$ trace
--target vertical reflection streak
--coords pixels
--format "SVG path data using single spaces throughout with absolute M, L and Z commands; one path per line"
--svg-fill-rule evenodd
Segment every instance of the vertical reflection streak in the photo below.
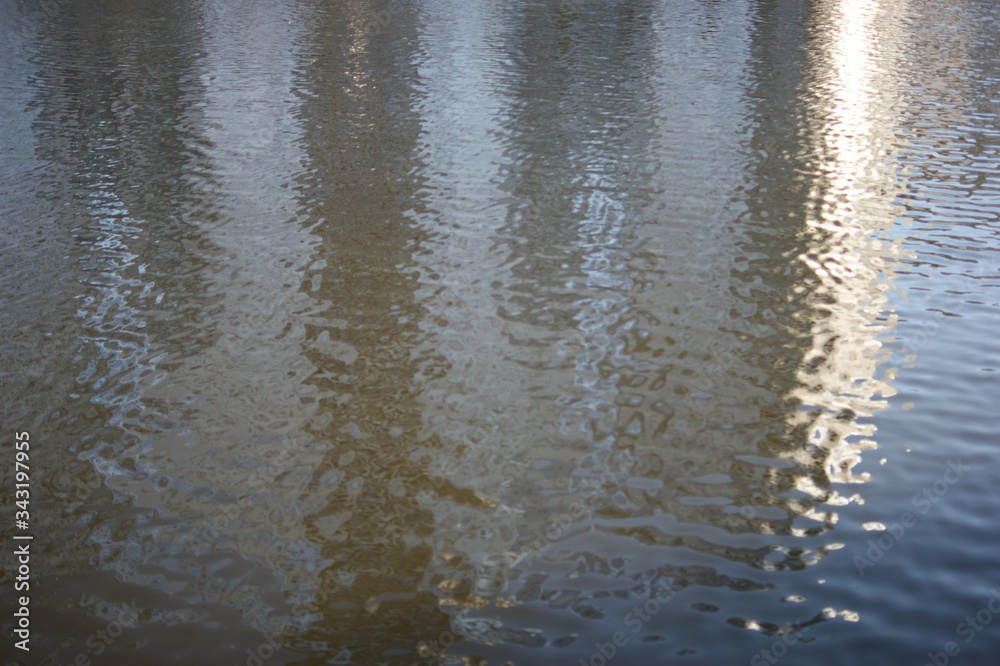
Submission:
M 580 310 L 573 316 L 578 326 L 574 342 L 584 348 L 574 361 L 573 383 L 586 391 L 585 397 L 577 399 L 560 414 L 560 428 L 563 435 L 573 438 L 581 436 L 596 448 L 609 453 L 617 440 L 618 420 L 617 401 L 619 374 L 603 371 L 607 360 L 618 366 L 625 360 L 608 358 L 621 354 L 621 345 L 613 330 L 628 310 L 633 282 L 624 271 L 630 255 L 622 248 L 621 235 L 626 218 L 626 209 L 621 197 L 621 186 L 613 181 L 613 156 L 597 154 L 586 157 L 584 181 L 574 203 L 572 214 L 579 217 L 577 242 L 581 255 L 581 271 L 585 277 L 584 284 L 586 293 L 594 295 L 574 303 Z M 586 475 L 599 474 L 606 461 L 602 461 Z
M 825 468 L 832 483 L 860 483 L 868 477 L 855 477 L 851 470 L 860 460 L 860 451 L 876 447 L 871 416 L 888 405 L 885 399 L 895 393 L 888 383 L 875 379 L 881 345 L 878 338 L 889 329 L 884 322 L 890 276 L 882 262 L 883 244 L 873 236 L 891 230 L 894 214 L 893 202 L 899 189 L 887 160 L 893 141 L 892 78 L 881 74 L 885 21 L 881 30 L 875 25 L 885 10 L 878 0 L 843 0 L 830 7 L 833 29 L 816 63 L 828 63 L 818 97 L 824 120 L 817 172 L 822 175 L 814 190 L 822 198 L 817 215 L 807 218 L 807 230 L 816 240 L 799 258 L 820 281 L 809 297 L 826 316 L 812 324 L 812 349 L 804 357 L 798 385 L 790 397 L 813 409 L 811 414 L 801 407 L 789 422 L 792 427 L 808 427 L 810 442 L 826 452 Z M 811 482 L 802 477 L 799 490 L 815 494 Z M 805 450 L 788 456 L 805 463 Z
M 517 510 L 506 504 L 511 484 L 529 459 L 533 438 L 538 435 L 525 425 L 533 410 L 524 389 L 531 383 L 531 373 L 516 362 L 517 355 L 509 340 L 511 331 L 498 316 L 498 287 L 512 283 L 507 253 L 496 239 L 508 216 L 506 197 L 501 188 L 505 133 L 503 119 L 510 115 L 507 80 L 510 63 L 499 48 L 506 10 L 488 3 L 465 4 L 448 0 L 422 4 L 417 108 L 422 128 L 418 143 L 423 188 L 418 195 L 427 212 L 414 214 L 414 224 L 427 234 L 415 255 L 422 285 L 414 296 L 423 305 L 422 340 L 415 348 L 421 359 L 417 388 L 423 412 L 422 441 L 431 455 L 426 474 L 446 480 L 463 491 L 459 497 L 441 499 L 434 507 L 433 560 L 427 572 L 427 585 L 438 588 L 446 612 L 464 614 L 460 604 L 480 605 L 504 588 L 516 531 Z M 456 585 L 467 591 L 468 601 L 450 597 Z
M 322 306 L 300 288 L 318 240 L 298 216 L 299 201 L 291 185 L 306 162 L 294 90 L 302 33 L 299 17 L 288 5 L 253 2 L 239 6 L 209 2 L 204 8 L 200 79 L 192 91 L 190 122 L 196 133 L 188 150 L 203 152 L 207 169 L 187 174 L 196 193 L 178 215 L 200 231 L 200 241 L 185 248 L 189 256 L 201 259 L 197 276 L 205 293 L 202 306 L 177 323 L 179 327 L 197 326 L 192 344 L 170 347 L 164 381 L 146 393 L 149 404 L 165 413 L 149 439 L 158 477 L 136 484 L 139 492 L 158 479 L 169 490 L 158 499 L 166 509 L 187 519 L 175 545 L 185 554 L 165 564 L 189 586 L 184 592 L 199 600 L 222 601 L 238 609 L 249 627 L 271 631 L 283 625 L 285 608 L 269 588 L 286 589 L 294 579 L 313 586 L 326 562 L 297 517 L 309 508 L 299 495 L 321 453 L 305 433 L 306 425 L 317 412 L 321 391 L 307 381 L 317 369 L 304 353 L 307 326 Z M 267 585 L 213 592 L 200 584 L 221 560 Z M 182 292 L 164 298 L 163 308 L 177 308 Z

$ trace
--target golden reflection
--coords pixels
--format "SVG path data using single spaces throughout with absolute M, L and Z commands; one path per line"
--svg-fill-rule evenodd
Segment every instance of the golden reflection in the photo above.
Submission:
M 822 175 L 814 182 L 814 192 L 822 195 L 815 214 L 806 219 L 807 228 L 816 241 L 797 257 L 819 279 L 808 298 L 825 316 L 811 324 L 812 348 L 804 356 L 797 386 L 790 395 L 803 406 L 791 415 L 790 426 L 807 431 L 810 444 L 825 452 L 824 466 L 831 483 L 861 483 L 868 479 L 866 474 L 855 475 L 852 470 L 860 461 L 862 451 L 876 447 L 871 416 L 888 405 L 886 399 L 895 393 L 886 380 L 876 380 L 882 338 L 891 328 L 892 319 L 885 316 L 892 274 L 882 258 L 893 251 L 883 239 L 892 226 L 897 212 L 893 204 L 900 190 L 889 155 L 893 145 L 895 82 L 882 71 L 888 21 L 879 21 L 885 11 L 878 0 L 843 0 L 829 8 L 830 37 L 814 58 L 818 69 L 823 72 L 818 82 L 816 103 L 825 121 L 819 128 L 817 173 Z M 795 451 L 789 457 L 801 457 L 805 452 Z

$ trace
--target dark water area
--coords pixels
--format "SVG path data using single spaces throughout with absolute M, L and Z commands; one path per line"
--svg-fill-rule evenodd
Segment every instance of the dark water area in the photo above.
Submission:
M 188 1 L 0 0 L 0 507 L 0 653 L 3 664 L 377 665 L 1000 664 L 1000 408 L 1000 5 L 989 0 L 538 0 L 533 2 L 308 0 Z M 19 649 L 21 596 L 29 595 L 30 652 Z M 24 476 L 15 465 L 21 433 L 27 434 Z

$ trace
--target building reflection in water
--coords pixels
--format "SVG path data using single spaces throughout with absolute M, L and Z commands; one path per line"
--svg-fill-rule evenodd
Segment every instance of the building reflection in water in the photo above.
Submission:
M 769 81 L 753 64 L 773 56 L 748 7 L 692 12 L 705 30 L 701 44 L 679 43 L 675 35 L 696 33 L 663 8 L 648 23 L 619 6 L 529 17 L 503 39 L 556 61 L 497 61 L 468 91 L 490 101 L 455 127 L 463 137 L 484 131 L 507 143 L 508 171 L 483 172 L 480 188 L 509 187 L 508 225 L 498 228 L 456 192 L 447 218 L 473 236 L 430 273 L 453 286 L 442 322 L 469 326 L 453 346 L 445 379 L 424 389 L 455 405 L 448 418 L 424 411 L 442 441 L 453 441 L 443 460 L 462 459 L 480 472 L 455 472 L 454 482 L 488 500 L 484 506 L 442 510 L 448 529 L 434 532 L 443 603 L 457 619 L 455 630 L 506 655 L 520 654 L 518 646 L 569 645 L 625 617 L 634 602 L 669 586 L 672 603 L 720 611 L 719 620 L 770 634 L 788 630 L 788 615 L 746 591 L 803 601 L 797 627 L 830 618 L 857 619 L 851 608 L 810 607 L 809 595 L 790 594 L 781 573 L 804 570 L 841 547 L 835 532 L 838 506 L 863 499 L 852 486 L 865 480 L 852 472 L 862 450 L 876 446 L 871 418 L 893 391 L 879 371 L 881 337 L 892 328 L 886 300 L 895 249 L 878 238 L 893 222 L 898 188 L 886 156 L 891 149 L 892 99 L 880 95 L 883 39 L 873 28 L 879 9 L 874 3 L 832 4 L 803 26 L 815 50 L 785 81 Z M 713 629 L 695 613 L 669 612 L 648 621 L 642 636 L 705 645 Z M 454 425 L 483 423 L 493 423 L 517 413 L 529 427 L 508 421 L 478 442 Z M 608 44 L 655 67 L 632 68 L 600 50 Z M 782 7 L 765 5 L 779 31 L 796 29 Z M 522 96 L 504 109 L 495 93 L 507 89 Z M 479 655 L 488 647 L 458 647 L 457 654 Z M 500 382 L 507 390 L 477 391 Z M 687 75 L 700 85 L 677 85 Z
M 114 185 L 123 157 L 96 147 L 81 159 L 41 122 L 37 130 L 46 160 L 92 176 L 71 184 L 91 218 L 75 252 L 91 282 L 79 295 L 81 383 L 98 415 L 70 432 L 77 440 L 98 420 L 108 436 L 71 452 L 115 495 L 117 508 L 74 541 L 105 570 L 143 589 L 166 623 L 194 624 L 223 605 L 240 617 L 229 644 L 292 625 L 286 647 L 313 657 L 362 663 L 458 655 L 532 663 L 548 647 L 586 658 L 596 638 L 618 632 L 638 602 L 664 600 L 637 628 L 629 653 L 636 661 L 692 649 L 708 659 L 756 649 L 749 631 L 715 639 L 722 624 L 776 634 L 825 620 L 856 620 L 851 608 L 819 605 L 815 578 L 796 577 L 838 549 L 838 511 L 863 497 L 857 462 L 877 441 L 872 418 L 893 392 L 881 345 L 893 327 L 887 299 L 898 249 L 885 240 L 901 190 L 892 160 L 895 93 L 884 67 L 900 38 L 878 0 L 827 0 L 807 11 L 790 3 L 549 2 L 517 7 L 435 0 L 395 9 L 384 22 L 368 2 L 255 4 L 246 11 L 210 2 L 178 18 L 198 57 L 177 64 L 178 79 L 147 88 L 178 132 L 155 143 L 167 175 L 149 169 L 163 204 Z M 99 99 L 131 137 L 127 95 L 147 89 L 127 80 Z M 74 91 L 38 98 L 42 118 L 70 119 L 77 112 Z M 199 612 L 168 612 L 163 589 Z M 163 222 L 156 230 L 126 225 L 146 218 Z M 92 250 L 105 262 L 95 269 L 83 265 Z M 144 273 L 159 280 L 146 294 Z

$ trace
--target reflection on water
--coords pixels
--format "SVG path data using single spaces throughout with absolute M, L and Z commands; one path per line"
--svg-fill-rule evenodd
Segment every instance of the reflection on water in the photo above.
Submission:
M 739 663 L 795 650 L 794 662 L 839 663 L 862 648 L 888 661 L 920 657 L 980 603 L 989 565 L 988 440 L 996 294 L 997 124 L 996 7 L 973 2 L 948 10 L 903 0 L 704 2 L 391 3 L 294 1 L 120 5 L 93 0 L 81 4 L 5 5 L 2 194 L 5 426 L 32 432 L 38 569 L 32 664 L 100 657 L 86 640 L 134 600 L 140 617 L 100 658 L 193 663 L 604 663 L 613 649 L 617 663 Z M 976 472 L 879 565 L 879 581 L 858 573 L 855 556 L 937 478 L 950 456 L 979 461 Z M 917 580 L 946 581 L 961 569 L 964 579 L 936 587 L 940 613 L 917 615 Z M 964 652 L 972 660 L 997 644 L 985 636 Z M 949 560 L 944 543 L 963 545 L 964 559 Z M 966 423 L 949 439 L 953 412 Z

